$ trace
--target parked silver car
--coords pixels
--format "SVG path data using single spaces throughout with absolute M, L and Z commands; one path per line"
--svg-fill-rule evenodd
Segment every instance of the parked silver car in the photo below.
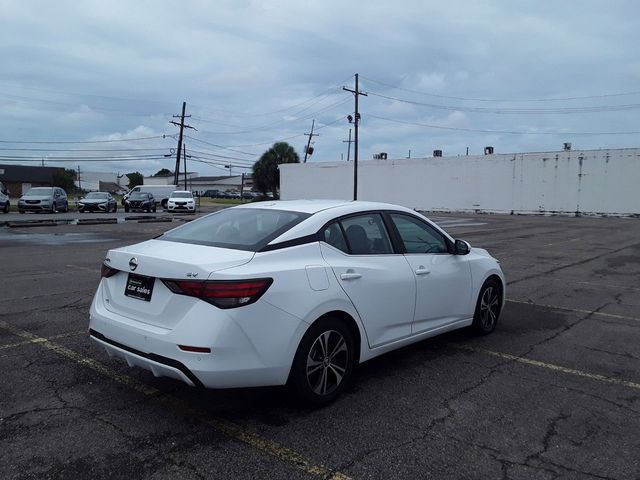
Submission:
M 104 192 L 91 192 L 79 200 L 78 205 L 78 210 L 80 213 L 97 211 L 106 213 L 111 212 L 117 212 L 117 202 L 110 193 Z
M 67 194 L 62 188 L 56 187 L 36 187 L 31 189 L 21 196 L 18 201 L 18 210 L 22 215 L 26 211 L 45 212 L 54 213 L 58 211 L 68 212 L 68 205 Z

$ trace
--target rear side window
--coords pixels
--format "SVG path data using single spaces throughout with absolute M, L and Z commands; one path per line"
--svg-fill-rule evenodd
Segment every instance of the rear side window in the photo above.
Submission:
M 323 238 L 325 242 L 342 251 L 345 253 L 349 253 L 349 249 L 348 247 L 342 231 L 338 223 L 333 223 L 324 230 L 322 238 Z
M 323 233 L 325 242 L 349 254 L 356 255 L 364 255 L 387 254 L 393 253 L 391 243 L 382 218 L 380 214 L 366 214 L 348 217 L 338 221 L 328 226 Z
M 236 208 L 222 210 L 211 215 L 206 216 L 167 232 L 157 239 L 185 243 L 215 246 L 225 248 L 252 251 L 259 251 L 272 240 L 310 216 L 306 213 L 279 210 Z

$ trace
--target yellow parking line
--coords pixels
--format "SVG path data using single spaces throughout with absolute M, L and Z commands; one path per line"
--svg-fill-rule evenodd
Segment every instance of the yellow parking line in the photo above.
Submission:
M 511 303 L 522 304 L 560 310 L 568 311 L 576 313 L 589 314 L 612 318 L 631 320 L 636 321 L 640 321 L 640 318 L 628 316 L 586 310 L 580 309 L 575 309 L 566 307 L 550 305 L 546 304 L 539 304 L 523 301 L 514 300 L 508 299 L 507 302 Z
M 513 361 L 520 363 L 539 367 L 589 379 L 616 385 L 618 385 L 640 390 L 640 383 L 608 377 L 562 366 L 521 357 L 505 353 L 464 345 L 450 345 L 455 348 L 489 355 Z
M 328 480 L 351 480 L 348 476 L 330 469 L 322 465 L 313 463 L 297 452 L 276 442 L 264 438 L 259 435 L 246 430 L 239 425 L 224 419 L 210 416 L 204 412 L 198 411 L 189 406 L 186 402 L 171 396 L 158 398 L 158 400 L 192 415 L 200 418 L 207 424 L 228 437 L 246 444 L 283 462 L 296 467 L 301 470 Z M 138 380 L 110 369 L 101 363 L 55 343 L 46 338 L 37 336 L 0 320 L 0 328 L 26 340 L 20 344 L 38 344 L 54 352 L 79 364 L 90 368 L 117 382 L 125 385 L 147 396 L 159 394 L 159 390 L 149 386 Z
M 0 351 L 3 350 L 22 346 L 31 344 L 40 343 L 48 340 L 49 341 L 63 338 L 67 338 L 83 334 L 86 334 L 86 330 L 81 330 L 79 331 L 71 332 L 63 334 L 56 335 L 45 338 L 37 337 L 33 339 L 24 341 L 18 342 L 11 344 L 0 345 Z

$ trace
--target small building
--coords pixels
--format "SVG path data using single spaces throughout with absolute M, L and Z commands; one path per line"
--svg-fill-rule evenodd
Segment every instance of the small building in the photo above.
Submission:
M 243 191 L 250 191 L 253 186 L 252 174 L 244 174 L 244 176 L 240 175 L 232 176 L 210 176 L 198 177 L 188 180 L 189 189 L 201 195 L 207 190 L 219 190 L 223 192 L 231 190 L 240 191 L 244 180 Z
M 60 167 L 32 166 L 5 164 L 0 164 L 0 180 L 9 191 L 12 197 L 18 197 L 33 187 L 46 187 L 54 185 L 54 178 L 55 174 L 64 174 L 65 169 Z

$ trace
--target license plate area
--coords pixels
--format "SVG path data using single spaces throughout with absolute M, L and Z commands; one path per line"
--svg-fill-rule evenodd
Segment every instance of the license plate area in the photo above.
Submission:
M 124 294 L 126 296 L 149 302 L 151 299 L 155 278 L 131 273 L 129 272 Z

